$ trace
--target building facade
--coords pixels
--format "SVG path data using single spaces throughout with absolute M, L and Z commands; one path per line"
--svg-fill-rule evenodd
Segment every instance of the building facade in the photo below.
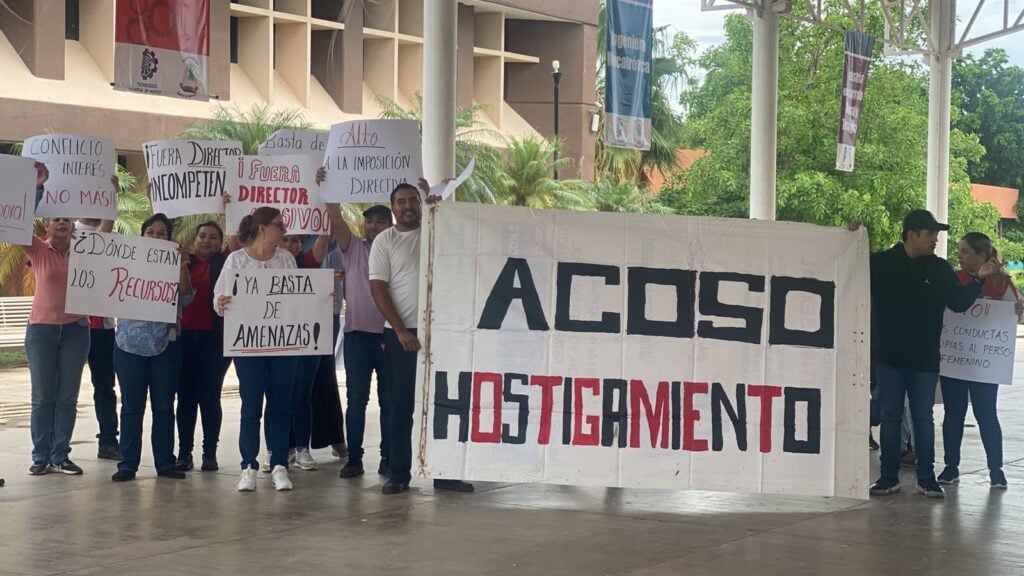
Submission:
M 407 108 L 414 106 L 422 85 L 424 0 L 211 0 L 209 89 L 215 100 L 200 102 L 114 91 L 114 0 L 5 0 L 0 3 L 0 105 L 0 142 L 17 142 L 44 132 L 78 133 L 112 138 L 132 171 L 140 172 L 142 143 L 150 140 L 176 137 L 188 125 L 211 117 L 218 105 L 247 110 L 256 104 L 301 111 L 306 120 L 322 130 L 339 121 L 377 117 L 382 107 L 376 96 L 386 97 Z M 484 126 L 507 136 L 553 135 L 553 60 L 561 61 L 559 132 L 575 165 L 561 176 L 592 178 L 595 135 L 590 130 L 595 108 L 595 74 L 598 0 L 467 0 L 459 3 L 457 106 L 485 105 L 478 118 Z

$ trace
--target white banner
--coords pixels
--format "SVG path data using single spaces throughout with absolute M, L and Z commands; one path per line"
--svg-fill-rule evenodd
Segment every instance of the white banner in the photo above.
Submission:
M 242 218 L 261 206 L 271 206 L 281 210 L 287 235 L 306 234 L 322 235 L 330 233 L 331 223 L 321 196 L 320 188 L 316 183 L 316 173 L 320 164 L 316 158 L 306 155 L 288 155 L 284 156 L 241 156 L 228 171 L 227 190 L 233 199 L 226 207 L 226 225 L 228 230 L 236 230 Z
M 33 159 L 7 155 L 0 155 L 0 243 L 10 243 L 22 245 L 30 245 L 32 241 L 33 227 L 33 220 L 35 212 L 35 188 L 36 174 Z
M 159 140 L 144 143 L 144 153 L 148 176 L 151 184 L 150 193 L 154 213 L 163 213 L 170 218 L 196 214 L 223 213 L 222 197 L 226 182 L 226 168 L 231 160 L 242 155 L 242 143 L 237 141 L 209 141 Z
M 67 291 L 65 307 L 66 313 L 173 323 L 177 322 L 177 311 L 181 260 L 177 243 L 148 238 L 87 231 L 76 231 L 71 242 Z
M 47 134 L 30 138 L 24 141 L 22 156 L 31 158 L 46 165 L 50 175 L 44 186 L 43 196 L 36 209 L 36 217 L 58 217 L 115 219 L 117 214 L 117 192 L 110 178 L 115 175 L 116 152 L 113 141 L 109 139 L 65 134 Z
M 956 313 L 946 309 L 945 314 L 940 349 L 941 353 L 940 372 L 942 376 L 977 382 L 1008 385 L 1012 384 L 1016 339 L 1017 317 L 1014 302 L 980 299 L 965 313 Z
M 869 351 L 868 239 L 866 232 L 783 222 L 533 210 L 457 202 L 432 207 L 424 233 L 420 309 L 431 311 L 420 320 L 421 353 L 414 427 L 414 475 L 476 480 L 818 495 L 866 498 L 870 478 L 866 445 Z
M 223 272 L 232 276 L 230 280 L 232 299 L 225 314 L 223 351 L 225 356 L 300 356 L 333 354 L 332 318 L 333 310 L 334 271 L 329 269 L 268 269 L 262 270 L 232 269 Z
M 323 195 L 326 202 L 389 202 L 392 190 L 400 183 L 409 183 L 415 186 L 422 175 L 422 154 L 420 142 L 419 122 L 415 120 L 360 120 L 337 124 L 331 127 L 324 163 L 328 176 Z
M 319 163 L 323 161 L 328 133 L 323 131 L 281 129 L 276 131 L 259 146 L 258 154 L 271 156 L 278 155 L 306 155 L 315 156 Z

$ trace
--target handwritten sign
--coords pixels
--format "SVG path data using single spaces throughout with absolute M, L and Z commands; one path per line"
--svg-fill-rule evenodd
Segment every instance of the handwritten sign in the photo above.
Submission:
M 158 140 L 143 144 L 148 176 L 151 183 L 150 193 L 154 212 L 161 212 L 171 218 L 195 214 L 218 213 L 222 211 L 222 196 L 225 188 L 227 162 L 243 154 L 242 145 L 239 141 L 210 141 Z
M 229 279 L 232 299 L 226 311 L 223 348 L 225 356 L 300 356 L 333 354 L 332 327 L 330 320 L 333 309 L 332 293 L 334 289 L 333 269 L 300 269 L 260 270 L 234 269 L 223 272 L 234 276 Z
M 71 242 L 67 291 L 65 306 L 67 313 L 172 323 L 176 323 L 180 272 L 180 254 L 176 243 L 148 238 L 87 231 L 76 231 Z
M 32 159 L 6 155 L 0 155 L 0 242 L 27 245 L 31 244 L 35 206 L 35 180 L 36 174 Z
M 979 300 L 965 313 L 956 313 L 946 309 L 940 348 L 940 375 L 948 377 L 978 382 L 1008 385 L 1012 384 L 1016 337 L 1017 316 L 1014 309 L 1014 303 L 995 300 Z
M 422 174 L 422 153 L 420 144 L 419 123 L 414 120 L 361 120 L 337 124 L 331 127 L 324 164 L 328 175 L 328 183 L 322 195 L 327 202 L 388 202 L 393 189 L 400 183 L 416 183 Z
M 22 156 L 31 158 L 46 165 L 49 171 L 49 177 L 44 186 L 43 196 L 36 210 L 36 217 L 61 217 L 115 219 L 117 214 L 117 193 L 111 179 L 114 174 L 116 154 L 114 144 L 111 139 L 63 134 L 33 136 L 24 142 Z
M 308 234 L 321 235 L 330 233 L 331 223 L 325 206 L 320 197 L 320 189 L 316 182 L 316 173 L 320 165 L 316 158 L 303 155 L 281 156 L 242 156 L 237 159 L 237 165 L 228 171 L 227 188 L 233 199 L 226 207 L 226 223 L 229 230 L 236 230 L 241 219 L 260 206 L 271 206 L 281 210 L 287 234 Z
M 323 131 L 299 130 L 292 130 L 282 129 L 275 132 L 260 145 L 258 151 L 259 155 L 295 155 L 300 154 L 314 156 L 321 162 L 324 156 L 327 141 L 328 133 Z

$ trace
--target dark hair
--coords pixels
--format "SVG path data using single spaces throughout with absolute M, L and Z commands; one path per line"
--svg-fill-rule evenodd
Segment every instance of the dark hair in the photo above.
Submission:
M 370 207 L 363 211 L 362 214 L 364 218 L 368 218 L 372 216 L 379 216 L 390 220 L 392 216 L 391 210 L 386 206 L 378 204 Z
M 195 228 L 197 233 L 203 228 L 210 227 L 215 229 L 218 233 L 223 242 L 224 234 L 223 230 L 219 224 L 215 221 L 207 221 L 200 224 Z
M 390 196 L 390 200 L 391 204 L 394 204 L 396 195 L 400 190 L 404 189 L 408 189 L 412 190 L 417 193 L 417 198 L 419 198 L 419 189 L 411 184 L 403 182 L 397 185 L 392 191 Z
M 169 218 L 164 213 L 156 213 L 149 217 L 142 223 L 140 233 L 144 235 L 146 230 L 151 227 L 154 223 L 159 222 L 163 223 L 165 225 L 167 232 L 167 236 L 169 239 L 173 237 L 173 225 Z
M 251 215 L 246 215 L 240 222 L 236 235 L 239 241 L 243 244 L 248 244 L 257 237 L 261 225 L 268 225 L 282 213 L 276 208 L 266 206 L 262 206 L 254 210 Z
M 998 254 L 997 250 L 993 245 L 991 239 L 985 234 L 978 232 L 969 232 L 963 236 L 962 241 L 966 242 L 972 250 L 985 256 L 986 261 L 994 258 L 998 258 Z

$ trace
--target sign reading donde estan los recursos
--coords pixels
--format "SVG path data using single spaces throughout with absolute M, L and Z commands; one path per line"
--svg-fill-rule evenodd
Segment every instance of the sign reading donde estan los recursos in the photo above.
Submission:
M 791 223 L 700 218 L 542 211 L 457 203 L 430 209 L 424 237 L 421 334 L 424 345 L 417 397 L 414 467 L 420 476 L 502 481 L 865 497 L 869 480 L 864 435 L 867 425 L 869 304 L 866 233 Z

